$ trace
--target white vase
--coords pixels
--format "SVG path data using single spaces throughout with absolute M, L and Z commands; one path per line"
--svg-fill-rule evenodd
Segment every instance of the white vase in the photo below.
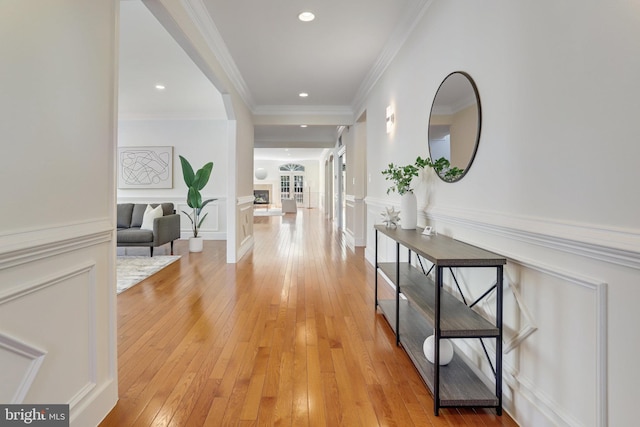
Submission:
M 411 192 L 407 192 L 401 196 L 400 215 L 400 225 L 402 229 L 415 229 L 417 226 L 417 200 L 415 194 Z
M 440 352 L 439 365 L 446 365 L 450 363 L 453 358 L 454 352 L 453 344 L 447 339 L 440 339 Z M 435 357 L 435 348 L 434 337 L 435 336 L 431 335 L 424 340 L 423 347 L 423 351 L 428 361 L 433 364 Z
M 201 237 L 190 237 L 189 240 L 189 251 L 192 252 L 202 252 L 203 250 L 203 238 Z

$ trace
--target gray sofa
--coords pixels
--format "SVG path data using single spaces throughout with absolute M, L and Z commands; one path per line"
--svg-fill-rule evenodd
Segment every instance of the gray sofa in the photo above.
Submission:
M 180 238 L 180 215 L 175 213 L 174 207 L 173 203 L 161 203 L 163 213 L 163 217 L 155 218 L 153 224 L 153 230 L 140 229 L 147 203 L 123 203 L 117 205 L 117 247 L 150 247 L 150 256 L 153 256 L 153 248 L 169 243 L 171 246 L 171 254 L 173 254 L 173 241 Z M 154 208 L 159 204 L 149 204 Z

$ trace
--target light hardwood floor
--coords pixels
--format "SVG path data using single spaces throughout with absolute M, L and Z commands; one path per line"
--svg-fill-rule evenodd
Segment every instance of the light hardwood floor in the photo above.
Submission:
M 177 242 L 175 253 L 183 256 L 180 260 L 118 296 L 118 342 L 119 402 L 101 426 L 203 426 L 246 425 L 273 426 L 517 426 L 508 415 L 496 416 L 493 410 L 443 409 L 438 417 L 433 417 L 433 401 L 404 351 L 397 346 L 387 322 L 374 309 L 374 268 L 364 260 L 363 250 L 349 251 L 341 237 L 316 209 L 300 209 L 297 214 L 255 218 L 255 247 L 235 265 L 225 263 L 225 241 L 206 241 L 204 253 L 190 254 L 184 241 Z

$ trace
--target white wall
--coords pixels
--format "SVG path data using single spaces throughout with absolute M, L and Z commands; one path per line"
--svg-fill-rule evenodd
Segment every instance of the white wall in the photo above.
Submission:
M 441 80 L 452 71 L 464 70 L 473 77 L 479 89 L 482 108 L 482 133 L 475 163 L 461 182 L 448 185 L 428 173 L 418 186 L 418 204 L 425 209 L 420 223 L 431 222 L 437 231 L 508 256 L 507 280 L 518 292 L 519 297 L 507 288 L 506 310 L 507 341 L 522 332 L 524 338 L 505 358 L 505 395 L 509 410 L 523 426 L 562 425 L 603 426 L 633 425 L 640 370 L 633 370 L 640 347 L 640 331 L 632 326 L 640 323 L 636 302 L 640 299 L 640 195 L 638 191 L 640 147 L 637 143 L 640 109 L 638 99 L 640 8 L 637 3 L 619 0 L 585 3 L 579 0 L 526 2 L 487 1 L 477 2 L 435 0 L 398 55 L 369 95 L 363 109 L 367 111 L 367 165 L 372 177 L 367 196 L 369 224 L 379 222 L 379 214 L 386 205 L 399 204 L 397 195 L 386 196 L 387 183 L 379 172 L 391 161 L 402 164 L 412 163 L 417 156 L 428 156 L 427 135 L 429 109 Z M 393 134 L 387 136 L 382 118 L 388 104 L 395 105 L 396 127 Z M 373 260 L 374 234 L 368 228 L 367 259 Z M 477 361 L 479 351 L 473 344 L 464 348 Z M 481 274 L 467 278 L 484 284 Z M 382 257 L 391 257 L 383 241 Z M 468 284 L 473 294 L 476 285 Z
M 115 184 L 114 168 L 116 113 L 117 1 L 60 0 L 55 2 L 0 1 L 0 56 L 3 70 L 0 82 L 0 135 L 3 151 L 0 161 L 0 198 L 3 202 L 0 228 L 0 401 L 4 403 L 70 404 L 71 426 L 96 426 L 117 401 L 115 254 Z
M 230 259 L 228 253 L 228 262 L 235 262 L 251 250 L 254 244 L 253 225 L 253 176 L 254 128 L 252 118 L 252 114 L 245 104 L 236 98 L 235 105 L 237 133 L 234 146 L 235 152 L 233 158 L 229 162 L 235 166 L 233 175 L 235 179 L 234 186 L 237 204 L 235 210 L 237 222 L 235 222 L 236 238 L 234 254 L 234 258 Z
M 156 119 L 158 120 L 120 120 L 118 130 L 118 147 L 145 146 L 173 146 L 173 189 L 117 189 L 118 202 L 173 202 L 178 213 L 184 210 L 190 213 L 190 209 L 186 204 L 187 187 L 184 183 L 179 155 L 185 157 L 196 171 L 208 162 L 212 161 L 214 166 L 210 180 L 202 192 L 203 198 L 214 198 L 218 199 L 205 207 L 204 211 L 209 213 L 202 226 L 202 234 L 205 239 L 226 240 L 227 224 L 226 203 L 227 205 L 228 155 L 228 125 L 226 120 L 178 120 Z M 182 238 L 187 238 L 192 235 L 190 220 L 181 213 Z
M 344 221 L 345 225 L 346 241 L 351 248 L 358 246 L 366 246 L 366 219 L 364 198 L 366 194 L 366 123 L 362 121 L 356 123 L 352 126 L 345 128 L 341 135 L 346 154 L 345 211 L 345 217 Z
M 252 210 L 253 204 L 252 171 L 254 139 L 252 114 L 216 56 L 218 45 L 211 35 L 213 31 L 210 21 L 206 19 L 207 13 L 202 2 L 192 1 L 177 2 L 170 0 L 142 0 L 146 5 L 213 84 L 221 94 L 226 108 L 228 121 L 227 136 L 229 179 L 227 183 L 227 220 L 229 232 L 227 234 L 227 262 L 234 263 L 250 250 L 253 245 L 253 231 Z

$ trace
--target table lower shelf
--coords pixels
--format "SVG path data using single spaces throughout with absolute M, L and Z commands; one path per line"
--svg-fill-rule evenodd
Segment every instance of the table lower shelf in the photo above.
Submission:
M 500 402 L 495 394 L 458 355 L 454 354 L 453 360 L 447 365 L 440 367 L 440 398 L 439 407 L 500 407 Z M 433 334 L 433 328 L 427 322 L 407 301 L 400 300 L 400 342 L 420 374 L 428 388 L 434 396 L 434 365 L 427 360 L 423 351 L 423 343 L 426 338 Z M 378 303 L 391 328 L 395 331 L 395 314 L 396 300 L 379 300 Z

